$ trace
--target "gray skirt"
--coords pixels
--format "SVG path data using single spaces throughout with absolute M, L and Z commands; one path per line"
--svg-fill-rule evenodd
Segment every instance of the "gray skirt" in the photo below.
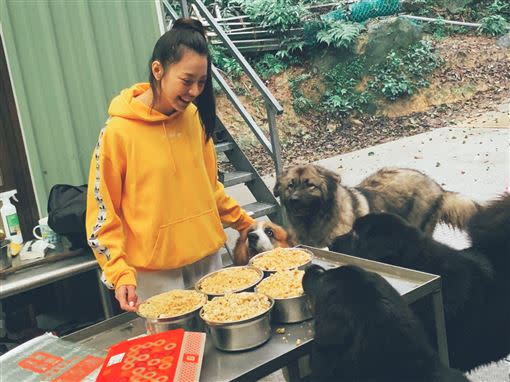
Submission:
M 137 270 L 137 286 L 136 291 L 139 301 L 143 302 L 148 298 L 155 295 L 175 289 L 186 289 L 193 288 L 195 283 L 202 277 L 207 274 L 222 268 L 223 266 L 220 253 L 216 252 L 192 264 L 178 269 L 157 271 L 141 270 Z

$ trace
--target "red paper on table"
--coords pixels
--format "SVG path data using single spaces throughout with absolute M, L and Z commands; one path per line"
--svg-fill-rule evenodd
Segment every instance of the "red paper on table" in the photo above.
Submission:
M 191 332 L 185 332 L 182 328 L 165 332 L 125 341 L 111 347 L 98 376 L 97 382 L 132 382 L 142 381 L 147 382 L 194 382 L 199 380 L 205 342 L 205 333 Z

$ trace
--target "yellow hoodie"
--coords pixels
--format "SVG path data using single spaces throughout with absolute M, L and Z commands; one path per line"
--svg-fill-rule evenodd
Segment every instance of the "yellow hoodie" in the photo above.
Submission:
M 175 269 L 195 262 L 217 251 L 226 241 L 222 223 L 240 230 L 247 228 L 254 220 L 241 209 L 235 200 L 225 194 L 223 186 L 217 179 L 217 164 L 213 141 L 205 142 L 205 136 L 196 107 L 192 103 L 182 112 L 177 112 L 169 116 L 162 114 L 134 98 L 147 90 L 150 84 L 143 83 L 124 90 L 111 103 L 109 110 L 110 118 L 101 132 L 91 162 L 88 187 L 86 224 L 89 243 L 103 271 L 107 282 L 116 287 L 129 284 L 136 285 L 136 268 L 152 270 Z

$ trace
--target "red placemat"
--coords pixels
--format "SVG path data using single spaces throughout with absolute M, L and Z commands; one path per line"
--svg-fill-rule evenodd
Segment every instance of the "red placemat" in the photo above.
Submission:
M 111 347 L 96 381 L 101 382 L 135 382 L 139 381 L 164 382 L 174 381 L 179 382 L 190 382 L 199 380 L 205 342 L 205 333 L 191 332 L 186 332 L 182 329 L 178 329 L 121 342 Z

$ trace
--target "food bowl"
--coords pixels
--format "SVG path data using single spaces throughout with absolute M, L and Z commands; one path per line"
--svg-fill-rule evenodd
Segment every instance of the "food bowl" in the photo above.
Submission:
M 174 315 L 166 315 L 162 314 L 157 316 L 144 314 L 142 305 L 154 300 L 154 298 L 161 298 L 166 295 L 171 301 L 173 293 L 198 293 L 192 290 L 187 291 L 175 290 L 151 297 L 146 302 L 142 303 L 136 313 L 145 320 L 146 329 L 148 334 L 153 334 L 175 329 L 182 328 L 188 331 L 204 331 L 203 323 L 199 316 L 199 312 L 207 300 L 207 295 L 199 293 L 202 297 L 202 301 L 198 303 L 188 310 Z
M 276 272 L 265 279 L 254 288 L 257 293 L 264 293 L 274 300 L 275 304 L 271 315 L 274 322 L 281 323 L 295 323 L 304 321 L 312 318 L 313 314 L 310 301 L 308 295 L 304 294 L 301 284 L 304 271 L 295 269 Z
M 261 345 L 270 339 L 272 330 L 270 324 L 271 314 L 274 304 L 274 300 L 267 296 L 251 292 L 245 292 L 241 293 L 217 297 L 208 303 L 200 310 L 200 316 L 204 322 L 206 331 L 211 337 L 213 345 L 217 348 L 224 351 L 240 351 L 250 349 Z M 204 310 L 207 309 L 207 305 L 212 303 L 215 299 L 222 299 L 246 294 L 263 296 L 269 303 L 265 310 L 252 317 L 235 321 L 225 321 L 225 322 L 210 320 L 204 317 Z
M 196 282 L 195 286 L 195 290 L 206 295 L 211 298 L 225 295 L 227 293 L 235 293 L 247 291 L 253 291 L 254 286 L 258 284 L 263 279 L 264 274 L 260 269 L 250 266 L 237 266 L 233 267 L 229 267 L 210 273 L 206 275 Z M 244 277 L 242 272 L 247 272 Z
M 250 259 L 249 265 L 262 270 L 266 275 L 270 275 L 278 271 L 283 270 L 297 269 L 304 270 L 312 263 L 313 253 L 307 249 L 297 248 L 276 248 L 271 250 L 259 253 Z

